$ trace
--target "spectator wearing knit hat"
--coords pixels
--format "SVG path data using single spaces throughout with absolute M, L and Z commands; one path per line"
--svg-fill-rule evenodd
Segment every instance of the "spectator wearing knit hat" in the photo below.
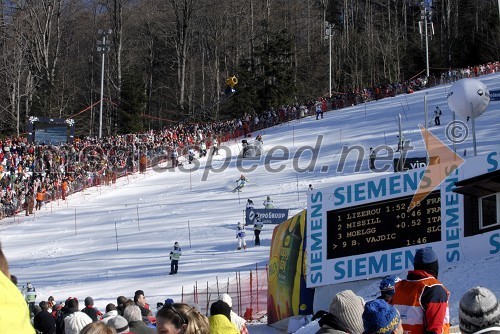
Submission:
M 392 304 L 397 308 L 401 316 L 404 331 L 413 334 L 429 334 L 433 333 L 438 334 L 448 334 L 450 325 L 448 299 L 449 301 L 449 293 L 442 283 L 437 279 L 439 270 L 438 259 L 437 255 L 430 247 L 418 249 L 414 257 L 414 270 L 409 271 L 406 279 L 396 283 Z
M 385 277 L 381 282 L 380 281 L 379 287 L 381 295 L 377 299 L 382 299 L 386 301 L 387 303 L 391 304 L 393 296 L 395 292 L 395 284 L 401 280 L 398 276 L 394 275 L 393 275 Z
M 362 297 L 358 296 L 351 290 L 345 290 L 338 293 L 333 299 L 329 308 L 329 312 L 321 317 L 319 321 L 320 328 L 315 334 L 332 333 L 339 334 L 343 333 L 360 334 L 364 331 L 362 316 L 364 309 L 364 301 Z
M 496 296 L 487 288 L 478 286 L 470 289 L 461 298 L 459 306 L 459 326 L 461 333 L 468 334 L 474 334 L 491 333 L 500 334 L 500 304 Z
M 81 310 L 82 312 L 86 314 L 94 321 L 102 320 L 103 316 L 101 312 L 94 307 L 94 302 L 92 297 L 86 297 L 84 301 L 85 307 L 85 308 Z
M 118 316 L 112 318 L 108 320 L 108 325 L 116 330 L 117 334 L 122 334 L 129 333 L 129 325 L 127 320 L 123 317 L 118 315 Z
M 376 299 L 366 303 L 364 309 L 363 315 L 362 316 L 364 328 L 364 334 L 402 334 L 403 330 L 399 313 L 393 306 L 388 304 L 384 299 Z
M 123 317 L 128 321 L 129 327 L 131 332 L 138 334 L 151 334 L 155 333 L 155 330 L 147 327 L 142 318 L 140 307 L 136 305 L 128 305 L 124 310 Z
M 213 334 L 238 334 L 239 332 L 235 325 L 230 320 L 231 316 L 230 315 L 231 309 L 228 304 L 220 300 L 219 300 L 211 304 L 210 312 L 211 316 L 209 317 L 210 333 Z

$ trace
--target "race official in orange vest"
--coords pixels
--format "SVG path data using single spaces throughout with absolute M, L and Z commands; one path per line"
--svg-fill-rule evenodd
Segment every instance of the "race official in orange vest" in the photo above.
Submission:
M 437 278 L 439 270 L 438 259 L 437 255 L 430 247 L 418 249 L 414 258 L 414 270 L 409 272 L 406 279 L 401 281 L 396 284 L 394 297 L 392 303 L 398 310 L 401 316 L 402 323 L 405 334 L 448 334 L 450 326 L 449 307 L 448 303 L 449 299 L 449 292 Z

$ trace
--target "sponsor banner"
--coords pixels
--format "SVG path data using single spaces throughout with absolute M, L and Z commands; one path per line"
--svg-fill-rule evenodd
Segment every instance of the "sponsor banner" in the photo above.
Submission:
M 435 184 L 429 173 L 429 168 L 411 169 L 406 172 L 338 184 L 322 189 L 316 189 L 308 193 L 307 226 L 307 288 L 380 277 L 413 269 L 413 258 L 416 250 L 423 247 L 432 247 L 439 256 L 440 267 L 451 266 L 466 259 L 482 258 L 500 253 L 500 223 L 488 215 L 484 208 L 491 208 L 493 213 L 500 209 L 500 183 L 498 179 L 500 172 L 500 153 L 492 152 L 485 155 L 467 158 L 463 164 L 455 168 L 448 168 L 443 171 L 441 182 Z M 420 184 L 431 185 L 429 191 L 419 197 L 420 201 L 415 204 L 414 199 L 421 188 Z
M 305 210 L 300 213 L 278 225 L 273 232 L 270 254 L 268 282 L 268 325 L 283 319 L 296 315 L 305 315 L 313 313 L 313 302 L 314 290 L 306 288 L 305 273 L 305 254 L 304 249 L 305 239 L 306 212 Z
M 425 168 L 427 165 L 427 157 L 414 157 L 412 158 L 405 158 L 404 160 L 404 164 L 400 164 L 400 158 L 394 158 L 393 161 L 394 172 L 399 172 L 411 169 L 421 168 Z
M 490 101 L 500 101 L 500 90 L 491 90 L 490 93 Z
M 258 218 L 260 218 L 260 221 L 264 224 L 279 224 L 288 219 L 288 209 L 246 209 L 246 225 L 254 225 Z

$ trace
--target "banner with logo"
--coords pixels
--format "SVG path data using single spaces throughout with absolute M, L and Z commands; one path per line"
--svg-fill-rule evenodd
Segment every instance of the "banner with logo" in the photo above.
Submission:
M 279 224 L 288 219 L 288 209 L 246 209 L 246 225 L 254 225 L 258 217 L 260 220 L 263 224 Z
M 500 90 L 490 90 L 490 101 L 500 101 Z
M 270 254 L 268 282 L 268 325 L 283 319 L 296 315 L 304 315 L 313 313 L 313 305 L 314 289 L 306 289 L 306 276 L 305 243 L 306 209 L 289 219 L 282 223 L 274 229 L 272 238 Z

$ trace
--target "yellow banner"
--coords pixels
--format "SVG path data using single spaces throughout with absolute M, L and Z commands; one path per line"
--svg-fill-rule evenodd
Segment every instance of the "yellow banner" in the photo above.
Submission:
M 309 306 L 301 303 L 301 286 L 305 287 L 304 268 L 305 263 L 304 259 L 303 242 L 306 220 L 306 209 L 302 212 L 278 225 L 274 230 L 271 245 L 269 266 L 268 289 L 268 323 L 271 324 L 279 320 L 287 318 L 300 313 L 298 312 L 308 309 Z

